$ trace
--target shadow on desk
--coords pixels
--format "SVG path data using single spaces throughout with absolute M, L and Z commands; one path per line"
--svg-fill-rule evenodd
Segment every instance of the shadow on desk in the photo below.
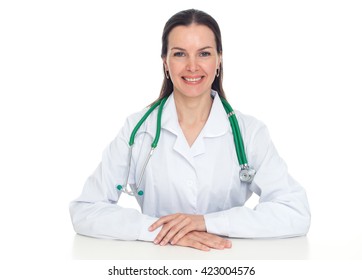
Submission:
M 297 260 L 309 258 L 309 249 L 307 237 L 301 237 L 282 239 L 230 239 L 234 245 L 231 249 L 219 250 L 213 250 L 205 252 L 190 248 L 170 245 L 164 246 L 155 245 L 151 242 L 109 240 L 92 238 L 75 234 L 72 253 L 73 259 L 96 259 L 111 260 L 116 259 L 139 260 L 149 260 L 153 259 L 170 260 L 180 259 L 184 260 L 197 259 L 237 259 L 260 260 Z

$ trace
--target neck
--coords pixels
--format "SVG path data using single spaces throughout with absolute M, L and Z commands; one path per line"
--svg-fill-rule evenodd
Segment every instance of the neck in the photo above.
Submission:
M 174 94 L 176 109 L 178 117 L 178 120 L 181 125 L 189 125 L 191 126 L 197 124 L 203 124 L 207 121 L 212 105 L 212 99 L 210 94 L 204 94 L 198 97 L 186 97 L 179 94 Z

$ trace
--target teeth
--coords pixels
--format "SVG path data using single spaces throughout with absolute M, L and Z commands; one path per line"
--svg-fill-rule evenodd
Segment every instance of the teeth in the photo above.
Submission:
M 186 81 L 191 82 L 196 82 L 202 79 L 201 78 L 201 77 L 197 78 L 185 78 Z

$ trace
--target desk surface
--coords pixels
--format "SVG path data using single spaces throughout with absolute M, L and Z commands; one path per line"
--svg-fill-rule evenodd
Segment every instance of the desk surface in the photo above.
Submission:
M 343 251 L 339 251 L 333 250 L 333 246 L 327 247 L 320 243 L 310 242 L 309 237 L 302 237 L 283 239 L 232 239 L 233 245 L 232 249 L 218 250 L 213 250 L 205 252 L 190 248 L 169 245 L 165 246 L 158 246 L 150 242 L 134 241 L 124 241 L 97 239 L 79 235 L 74 235 L 72 255 L 74 259 L 126 259 L 131 260 L 148 259 L 165 259 L 169 260 L 182 259 L 228 259 L 275 260 L 288 259 L 292 260 L 315 259 L 336 259 L 340 258 L 357 259 L 362 259 L 362 251 L 356 248 L 355 251 L 347 251 L 343 257 Z
M 310 237 L 309 236 L 283 239 L 230 239 L 233 244 L 232 249 L 218 250 L 213 250 L 205 252 L 190 248 L 170 245 L 164 246 L 155 245 L 150 242 L 109 240 L 92 238 L 75 234 L 73 241 L 72 255 L 73 259 L 98 259 L 109 260 L 116 259 L 139 260 L 145 259 L 149 260 L 156 259 L 170 260 L 211 259 L 238 259 L 261 260 L 302 260 L 311 259 L 334 260 L 362 260 L 362 238 L 348 238 L 334 239 Z

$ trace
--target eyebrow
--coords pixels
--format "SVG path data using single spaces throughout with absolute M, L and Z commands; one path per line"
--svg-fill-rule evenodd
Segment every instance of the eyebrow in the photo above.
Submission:
M 174 47 L 172 48 L 171 49 L 171 50 L 175 50 L 186 51 L 186 49 L 179 47 Z M 208 46 L 198 49 L 198 51 L 202 51 L 206 49 L 213 48 L 211 46 Z

